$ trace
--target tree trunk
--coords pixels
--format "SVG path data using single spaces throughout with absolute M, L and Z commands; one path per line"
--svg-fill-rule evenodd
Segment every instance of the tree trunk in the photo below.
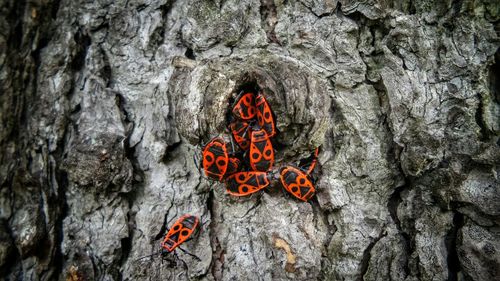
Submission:
M 74 1 L 70 0 L 0 0 L 0 194 L 0 278 L 12 280 L 500 280 L 500 117 L 500 5 L 498 1 L 386 0 L 217 1 L 129 0 Z M 246 85 L 259 86 L 276 116 L 276 167 L 295 163 L 320 145 L 319 164 L 315 177 L 316 196 L 307 203 L 294 199 L 275 180 L 268 189 L 249 197 L 237 198 L 227 195 L 223 183 L 208 180 L 199 169 L 202 145 L 214 136 L 228 136 L 228 112 L 239 90 Z M 201 217 L 201 232 L 182 247 L 200 260 L 180 250 L 163 260 L 157 253 L 170 220 L 187 213 Z

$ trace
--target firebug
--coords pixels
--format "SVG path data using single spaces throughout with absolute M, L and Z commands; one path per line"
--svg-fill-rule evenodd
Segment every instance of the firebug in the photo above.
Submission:
M 254 93 L 248 92 L 247 93 L 241 94 L 237 99 L 232 109 L 232 112 L 234 116 L 240 119 L 245 120 L 249 120 L 255 117 L 256 113 L 255 101 L 255 97 Z
M 284 188 L 293 195 L 299 199 L 303 201 L 307 201 L 313 196 L 315 192 L 315 188 L 310 178 L 307 173 L 296 167 L 292 166 L 286 166 L 280 169 L 280 180 Z
M 236 196 L 244 196 L 249 195 L 258 191 L 268 186 L 270 183 L 266 172 L 252 171 L 244 171 L 235 173 L 226 179 L 226 183 L 227 193 Z
M 274 151 L 272 143 L 265 130 L 261 129 L 252 131 L 251 136 L 251 141 L 249 153 L 250 164 L 251 168 L 255 171 L 260 171 L 265 172 L 271 169 L 274 164 Z
M 257 119 L 259 126 L 265 130 L 269 137 L 273 137 L 276 133 L 275 122 L 271 108 L 269 105 L 262 92 L 259 92 L 255 99 L 255 106 L 257 110 Z
M 179 249 L 185 253 L 200 261 L 202 260 L 195 255 L 190 253 L 179 246 L 187 241 L 192 239 L 193 235 L 197 231 L 200 226 L 200 221 L 198 217 L 191 215 L 187 214 L 182 216 L 178 219 L 174 223 L 170 229 L 166 228 L 168 232 L 164 237 L 161 243 L 161 250 L 158 252 L 138 258 L 136 261 L 143 260 L 141 259 L 152 257 L 159 255 L 161 256 L 163 260 L 168 260 L 172 263 L 172 260 L 168 259 L 170 253 L 173 253 L 173 257 L 181 261 L 187 269 L 187 265 L 184 260 L 180 259 L 175 252 L 176 249 Z M 168 214 L 165 218 L 166 222 Z M 172 203 L 169 210 L 173 205 Z
M 202 155 L 202 165 L 206 176 L 213 178 L 220 181 L 222 180 L 226 172 L 228 166 L 229 158 L 227 149 L 225 141 L 219 137 L 215 137 L 206 144 L 203 150 Z
M 162 250 L 161 254 L 163 258 L 169 253 L 173 251 L 180 245 L 186 241 L 196 230 L 199 224 L 199 220 L 198 217 L 191 215 L 187 214 L 180 217 L 173 225 L 165 236 L 161 244 Z

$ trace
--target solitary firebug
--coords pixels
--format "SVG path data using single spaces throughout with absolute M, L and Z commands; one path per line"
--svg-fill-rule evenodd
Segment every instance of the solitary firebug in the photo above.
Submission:
M 198 217 L 187 214 L 181 217 L 175 222 L 166 235 L 161 243 L 162 251 L 161 253 L 163 257 L 167 254 L 171 252 L 176 248 L 187 240 L 195 231 L 199 225 L 199 221 Z

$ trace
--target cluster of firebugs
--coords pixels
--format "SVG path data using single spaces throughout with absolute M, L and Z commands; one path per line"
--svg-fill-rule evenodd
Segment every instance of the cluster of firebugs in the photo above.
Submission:
M 277 134 L 274 115 L 262 91 L 242 91 L 236 99 L 232 107 L 231 112 L 229 128 L 235 141 L 239 147 L 239 151 L 230 145 L 221 137 L 212 138 L 202 149 L 202 167 L 206 176 L 212 179 L 225 183 L 227 193 L 234 196 L 246 196 L 257 192 L 269 186 L 276 172 L 273 168 L 275 160 L 273 145 L 271 139 Z M 311 175 L 317 163 L 318 147 L 309 158 L 301 160 L 298 166 L 287 165 L 279 169 L 279 178 L 282 185 L 287 191 L 300 200 L 307 201 L 314 195 L 315 189 Z M 199 218 L 191 215 L 184 215 L 178 219 L 168 231 L 161 244 L 163 256 L 173 251 L 188 239 L 195 231 L 199 225 Z

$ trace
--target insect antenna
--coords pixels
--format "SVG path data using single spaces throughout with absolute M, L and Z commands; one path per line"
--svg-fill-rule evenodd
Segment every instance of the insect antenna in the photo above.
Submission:
M 206 224 L 210 222 L 211 221 L 206 220 L 208 221 L 203 222 L 200 226 L 200 233 L 201 231 Z
M 311 154 L 310 156 L 304 159 L 301 159 L 298 165 L 298 167 L 308 175 L 311 175 L 315 169 L 317 165 L 318 162 L 319 148 L 318 146 Z
M 200 174 L 202 174 L 201 167 L 201 166 L 196 159 L 196 154 L 193 154 L 193 159 L 194 163 Z
M 181 261 L 183 263 L 186 274 L 187 277 L 187 275 L 188 267 L 186 262 L 182 259 L 178 257 L 177 253 L 174 250 L 173 255 L 174 253 L 174 258 L 177 260 Z
M 165 227 L 167 232 L 169 231 L 168 224 L 169 226 L 172 221 L 172 220 L 176 218 L 178 213 L 176 207 L 175 211 L 176 210 L 174 215 L 172 216 L 170 220 L 167 220 L 169 213 L 169 212 L 168 210 L 165 216 L 165 220 L 166 222 Z
M 147 255 L 140 257 L 133 261 L 136 262 L 142 259 L 155 256 L 158 255 L 162 254 L 161 253 L 161 250 L 157 252 L 149 255 Z
M 230 139 L 231 145 L 231 149 L 232 149 L 230 154 L 232 155 L 235 154 L 235 150 L 236 152 L 233 140 L 232 136 Z
M 166 212 L 164 216 L 164 221 L 162 226 L 158 234 L 156 235 L 154 240 L 158 240 L 159 239 L 169 230 L 168 227 L 168 226 L 172 219 L 176 217 L 177 215 L 177 208 L 175 215 L 169 220 L 168 218 L 170 211 L 174 205 L 175 197 L 175 189 L 173 188 L 173 184 L 169 186 L 172 189 L 173 193 L 171 201 L 170 200 L 170 205 Z
M 237 218 L 242 219 L 248 215 L 251 211 L 256 209 L 261 203 L 262 195 L 260 192 L 257 196 L 256 202 L 253 206 L 249 208 L 243 216 Z
M 201 261 L 201 259 L 197 256 L 180 247 L 181 246 L 176 247 L 179 249 L 186 254 L 187 254 L 196 259 L 199 261 Z

